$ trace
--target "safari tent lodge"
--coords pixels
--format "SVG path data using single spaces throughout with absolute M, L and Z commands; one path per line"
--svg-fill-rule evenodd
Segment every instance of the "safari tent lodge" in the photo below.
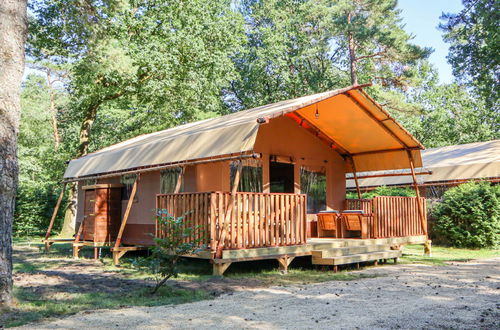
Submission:
M 78 189 L 77 225 L 72 243 L 75 258 L 81 246 L 101 247 L 110 245 L 116 264 L 126 251 L 146 249 L 154 244 L 152 239 L 166 234 L 158 224 L 158 216 L 170 215 L 184 218 L 186 222 L 204 228 L 205 249 L 192 257 L 210 259 L 216 274 L 222 275 L 232 262 L 263 259 L 276 259 L 284 272 L 295 256 L 312 256 L 312 264 L 337 266 L 343 264 L 398 258 L 402 254 L 398 247 L 404 244 L 427 242 L 427 222 L 425 212 L 425 199 L 420 197 L 379 197 L 369 200 L 360 199 L 346 200 L 346 173 L 355 176 L 358 171 L 409 169 L 414 175 L 414 168 L 422 166 L 421 153 L 423 146 L 399 124 L 358 85 L 280 102 L 136 137 L 70 161 L 64 176 L 64 183 L 76 182 Z M 52 221 L 45 240 L 47 248 L 56 241 L 50 238 Z

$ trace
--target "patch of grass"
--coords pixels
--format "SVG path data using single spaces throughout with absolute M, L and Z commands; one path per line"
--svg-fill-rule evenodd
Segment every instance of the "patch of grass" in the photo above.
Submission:
M 400 259 L 402 263 L 422 263 L 432 265 L 444 265 L 448 262 L 464 262 L 475 259 L 483 259 L 496 257 L 500 257 L 500 249 L 465 249 L 448 247 L 438 246 L 432 246 L 432 256 L 430 257 L 424 255 L 422 245 L 408 245 L 403 248 L 403 257 Z
M 366 278 L 373 278 L 381 275 L 357 273 L 351 273 L 347 271 L 341 271 L 335 274 L 332 270 L 324 271 L 311 269 L 297 268 L 290 268 L 287 274 L 282 274 L 277 270 L 267 270 L 251 272 L 227 274 L 227 278 L 231 279 L 248 280 L 255 280 L 260 282 L 265 285 L 271 285 L 276 286 L 317 283 L 329 281 L 351 281 Z
M 42 295 L 27 288 L 14 287 L 14 294 L 18 302 L 16 308 L 9 312 L 3 313 L 0 317 L 0 323 L 7 327 L 17 326 L 43 319 L 68 315 L 87 310 L 108 309 L 132 306 L 154 306 L 186 303 L 211 298 L 207 292 L 200 290 L 194 290 L 178 289 L 166 286 L 161 288 L 156 295 L 151 295 L 149 288 L 138 289 L 129 291 L 125 293 L 84 293 L 78 292 L 53 294 L 49 297 Z

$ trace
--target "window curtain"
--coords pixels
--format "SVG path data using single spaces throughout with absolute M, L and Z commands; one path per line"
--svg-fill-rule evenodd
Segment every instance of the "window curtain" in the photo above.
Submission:
M 301 191 L 302 193 L 307 195 L 307 213 L 312 214 L 318 213 L 320 211 L 326 210 L 326 169 L 323 167 L 301 167 L 300 173 Z
M 161 171 L 160 178 L 160 193 L 163 194 L 167 194 L 174 193 L 176 185 L 177 185 L 177 181 L 182 170 L 182 168 L 180 167 L 172 167 L 174 168 L 169 168 Z M 180 191 L 184 191 L 183 187 L 184 183 L 182 181 Z
M 263 192 L 262 177 L 262 161 L 259 159 L 243 159 L 242 162 L 242 171 L 240 176 L 240 180 L 238 188 L 239 192 Z M 237 171 L 238 165 L 238 161 L 234 161 L 230 163 L 230 177 L 231 191 L 233 185 L 234 179 Z
M 131 175 L 125 175 L 121 176 L 120 181 L 120 183 L 124 185 L 124 187 L 122 190 L 122 200 L 129 200 L 129 199 L 131 195 L 133 185 L 137 178 L 137 175 L 133 174 L 129 174 Z M 137 194 L 134 199 L 134 201 L 137 201 Z

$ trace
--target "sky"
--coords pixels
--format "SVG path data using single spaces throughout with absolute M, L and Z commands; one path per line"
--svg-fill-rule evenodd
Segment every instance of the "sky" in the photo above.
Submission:
M 442 40 L 442 33 L 438 28 L 439 23 L 442 22 L 439 18 L 443 12 L 450 13 L 458 13 L 463 7 L 461 0 L 398 0 L 398 6 L 402 11 L 403 23 L 406 25 L 405 30 L 415 36 L 413 42 L 418 45 L 433 48 L 434 50 L 429 59 L 438 69 L 440 81 L 443 83 L 449 83 L 453 81 L 452 70 L 446 59 L 448 52 L 448 45 Z

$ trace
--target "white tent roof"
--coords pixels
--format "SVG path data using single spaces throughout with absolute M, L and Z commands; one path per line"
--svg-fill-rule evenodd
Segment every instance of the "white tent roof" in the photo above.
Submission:
M 191 123 L 154 133 L 140 136 L 111 146 L 71 161 L 64 174 L 65 180 L 78 180 L 90 176 L 117 173 L 149 167 L 153 167 L 212 158 L 222 156 L 253 152 L 259 126 L 257 119 L 262 118 L 270 119 L 293 112 L 309 120 L 313 120 L 322 134 L 335 141 L 353 155 L 357 167 L 361 170 L 375 170 L 408 168 L 406 149 L 411 149 L 416 162 L 419 167 L 421 162 L 419 149 L 424 147 L 391 117 L 358 86 L 352 86 L 347 88 L 325 92 L 270 104 L 216 118 Z M 321 119 L 315 119 L 314 112 L 319 108 L 322 113 Z M 375 154 L 380 150 L 384 152 L 383 156 Z M 345 121 L 343 125 L 334 125 L 341 121 Z
M 489 178 L 496 178 L 500 177 L 500 139 L 491 141 L 466 144 L 427 149 L 421 152 L 423 165 L 423 169 L 417 169 L 417 172 L 422 170 L 432 171 L 432 175 L 419 175 L 417 180 L 421 184 L 429 184 L 437 182 Z M 412 178 L 409 174 L 404 176 L 397 176 L 359 179 L 359 183 L 361 187 L 373 187 L 387 185 L 408 185 L 413 183 Z M 358 173 L 358 176 L 391 173 L 410 173 L 407 169 L 406 171 L 383 171 Z M 355 188 L 354 180 L 350 179 L 347 182 L 347 188 Z

